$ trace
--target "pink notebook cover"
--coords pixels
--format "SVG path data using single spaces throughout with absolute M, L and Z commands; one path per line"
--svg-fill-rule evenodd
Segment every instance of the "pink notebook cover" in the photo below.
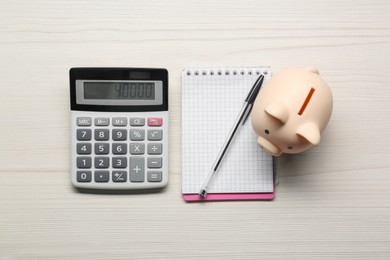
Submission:
M 275 197 L 275 189 L 274 192 L 264 193 L 211 193 L 207 194 L 206 198 L 204 198 L 197 194 L 183 194 L 183 199 L 187 202 L 191 202 L 214 201 L 223 201 L 246 200 L 273 200 Z M 278 177 L 277 177 L 275 168 L 274 169 L 274 185 L 279 183 L 278 182 Z M 275 158 L 273 158 L 273 163 L 275 167 L 275 165 Z
M 188 202 L 203 201 L 215 201 L 248 200 L 270 200 L 274 199 L 274 197 L 275 193 L 273 192 L 271 193 L 214 193 L 208 194 L 206 198 L 204 198 L 197 194 L 183 194 L 183 196 L 184 200 Z

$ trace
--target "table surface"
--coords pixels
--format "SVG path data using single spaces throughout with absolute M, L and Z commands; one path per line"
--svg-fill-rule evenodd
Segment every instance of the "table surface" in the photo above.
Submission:
M 390 3 L 384 0 L 364 1 L 286 1 L 156 1 L 21 1 L 0 3 L 0 208 L 0 259 L 217 259 L 390 259 L 390 22 Z M 287 67 L 316 65 L 331 87 L 334 95 L 334 111 L 330 122 L 322 137 L 321 145 L 299 155 L 282 155 L 278 161 L 280 181 L 274 201 L 185 203 L 181 196 L 181 70 L 187 66 L 213 66 L 270 65 L 274 72 Z M 125 194 L 80 193 L 72 187 L 69 178 L 70 126 L 68 69 L 75 66 L 118 67 L 164 67 L 169 70 L 170 90 L 170 178 L 168 187 L 157 193 Z

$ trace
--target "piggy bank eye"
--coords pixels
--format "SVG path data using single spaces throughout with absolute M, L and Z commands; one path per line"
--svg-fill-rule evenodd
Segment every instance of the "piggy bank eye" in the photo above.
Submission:
M 265 129 L 265 134 L 269 135 L 268 134 L 271 132 L 267 129 Z
M 287 148 L 288 150 L 292 150 L 293 148 L 293 146 L 288 146 Z

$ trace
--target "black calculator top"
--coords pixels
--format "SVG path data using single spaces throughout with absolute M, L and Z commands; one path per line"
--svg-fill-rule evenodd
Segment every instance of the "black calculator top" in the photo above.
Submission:
M 168 70 L 160 68 L 70 68 L 70 96 L 71 110 L 84 111 L 128 112 L 163 111 L 168 111 Z

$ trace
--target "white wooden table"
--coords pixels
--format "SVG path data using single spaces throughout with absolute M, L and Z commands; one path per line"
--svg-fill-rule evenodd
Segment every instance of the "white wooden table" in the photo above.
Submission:
M 384 0 L 364 1 L 216 1 L 58 1 L 20 1 L 0 2 L 0 259 L 271 259 L 390 259 L 390 3 Z M 334 112 L 320 146 L 296 156 L 282 156 L 278 163 L 280 182 L 275 200 L 270 202 L 221 202 L 187 204 L 181 198 L 181 95 L 180 72 L 186 66 L 205 66 L 270 65 L 274 71 L 293 66 L 315 65 L 332 88 L 334 96 Z M 170 74 L 170 185 L 160 193 L 114 195 L 81 193 L 72 188 L 69 178 L 69 68 L 78 66 L 166 67 Z

